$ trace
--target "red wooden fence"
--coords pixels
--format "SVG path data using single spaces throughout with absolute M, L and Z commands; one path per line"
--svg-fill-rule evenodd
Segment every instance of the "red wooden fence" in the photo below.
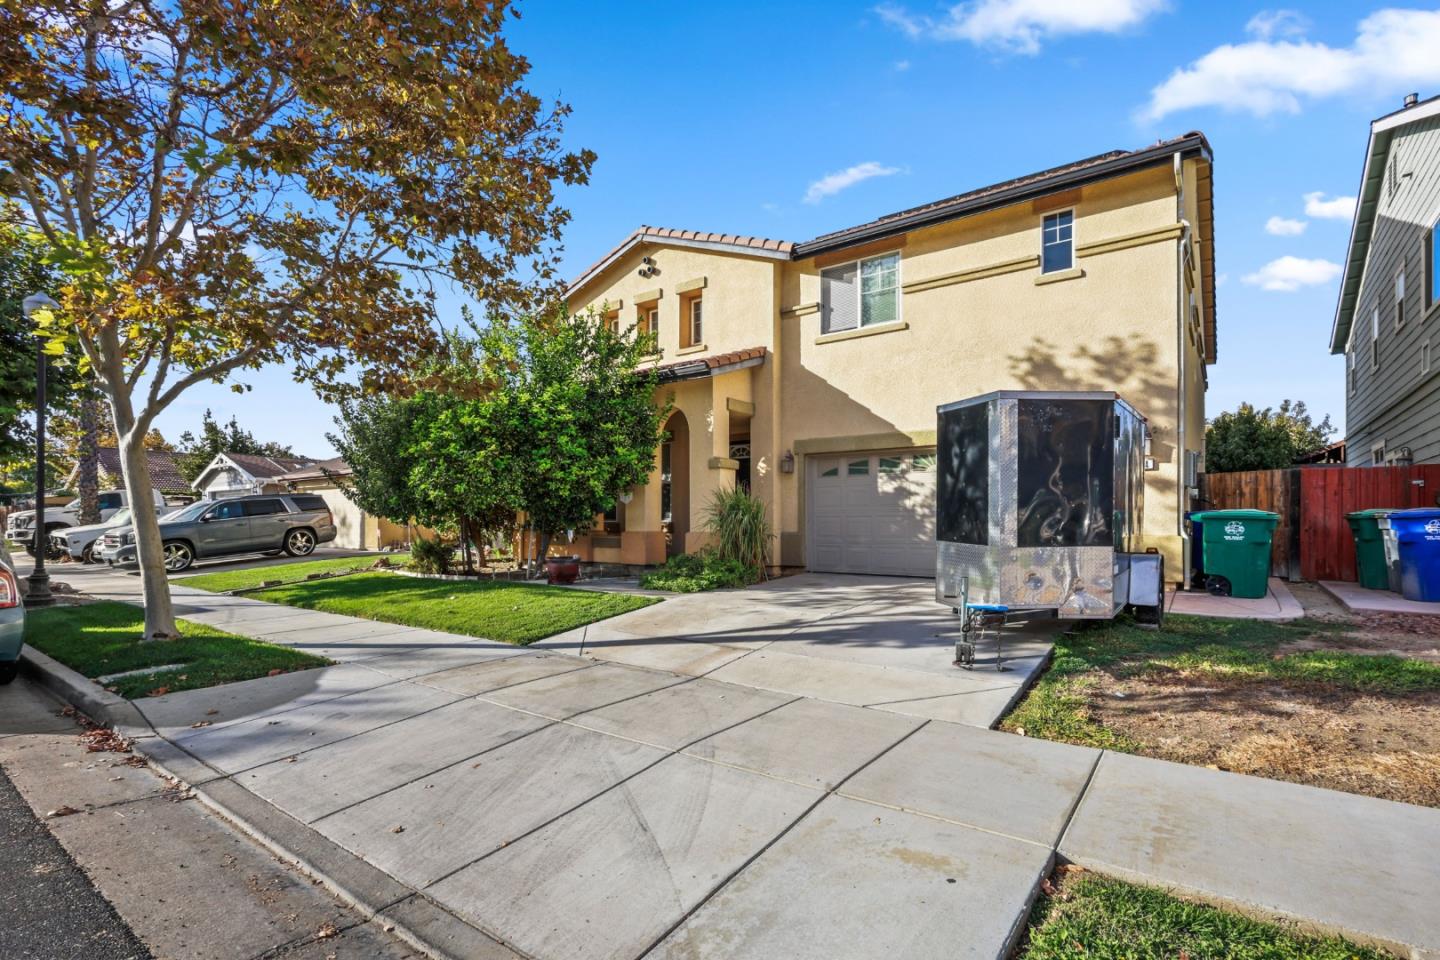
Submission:
M 1440 500 L 1440 464 L 1404 467 L 1365 467 L 1359 468 L 1311 467 L 1300 470 L 1301 494 L 1299 515 L 1301 572 L 1305 580 L 1331 580 L 1354 581 L 1357 577 L 1354 543 L 1345 515 L 1354 511 L 1371 508 L 1396 508 L 1436 506 Z

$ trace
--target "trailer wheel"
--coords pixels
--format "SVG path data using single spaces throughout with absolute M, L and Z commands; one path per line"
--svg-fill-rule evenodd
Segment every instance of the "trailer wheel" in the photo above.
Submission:
M 1230 596 L 1232 592 L 1232 587 L 1230 581 L 1226 577 L 1215 575 L 1206 576 L 1205 585 L 1206 591 L 1213 596 L 1224 597 Z

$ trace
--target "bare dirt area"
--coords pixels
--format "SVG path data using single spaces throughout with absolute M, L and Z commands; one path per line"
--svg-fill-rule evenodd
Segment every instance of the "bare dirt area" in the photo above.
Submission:
M 1383 613 L 1361 614 L 1350 611 L 1318 585 L 1305 583 L 1288 585 L 1310 619 L 1341 624 L 1347 628 L 1344 633 L 1318 634 L 1294 643 L 1283 645 L 1276 651 L 1281 654 L 1321 649 L 1366 654 L 1387 654 L 1440 663 L 1440 616 Z
M 1160 758 L 1440 808 L 1440 692 L 1378 695 L 1311 684 L 1294 684 L 1176 675 L 1118 679 L 1101 670 L 1088 673 L 1091 718 L 1145 745 L 1142 753 Z M 1355 639 L 1336 637 L 1337 644 Z

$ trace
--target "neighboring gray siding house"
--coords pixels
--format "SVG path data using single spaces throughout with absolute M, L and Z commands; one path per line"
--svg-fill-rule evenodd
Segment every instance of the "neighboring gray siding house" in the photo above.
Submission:
M 1435 354 L 1440 348 L 1440 208 L 1440 96 L 1419 103 L 1408 100 L 1404 109 L 1373 121 L 1330 345 L 1332 354 L 1346 354 L 1347 428 L 1347 465 L 1354 466 L 1440 462 L 1440 373 Z

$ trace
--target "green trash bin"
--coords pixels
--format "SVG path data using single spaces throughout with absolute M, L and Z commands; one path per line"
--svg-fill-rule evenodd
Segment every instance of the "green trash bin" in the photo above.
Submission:
M 1347 514 L 1346 519 L 1350 526 L 1355 542 L 1359 583 L 1367 589 L 1390 590 L 1390 577 L 1385 544 L 1380 521 L 1389 517 L 1392 511 L 1388 509 L 1368 509 Z
M 1204 544 L 1203 557 L 1207 591 L 1216 595 L 1258 599 L 1266 596 L 1271 562 L 1271 542 L 1279 517 L 1276 513 L 1250 509 L 1204 511 L 1194 516 L 1201 520 Z

